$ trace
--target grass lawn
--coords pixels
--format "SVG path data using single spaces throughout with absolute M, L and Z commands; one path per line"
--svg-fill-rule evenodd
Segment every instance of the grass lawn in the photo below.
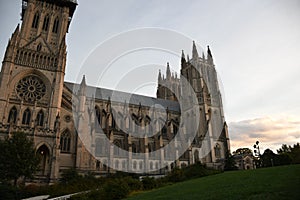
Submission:
M 150 200 L 167 199 L 171 200 L 178 199 L 182 200 L 185 199 L 189 200 L 194 199 L 270 199 L 300 199 L 300 165 L 288 165 L 290 166 L 285 166 L 266 168 L 261 169 L 240 171 L 224 172 L 224 173 L 186 181 L 153 190 L 135 194 L 128 198 L 128 200 Z

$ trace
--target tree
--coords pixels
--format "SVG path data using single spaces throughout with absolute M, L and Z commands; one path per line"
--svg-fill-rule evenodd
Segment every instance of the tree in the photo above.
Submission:
M 262 159 L 263 167 L 270 167 L 274 166 L 283 165 L 280 163 L 280 159 L 279 155 L 275 154 L 272 150 L 268 149 L 266 149 L 261 157 Z
M 0 156 L 0 182 L 7 182 L 12 181 L 16 187 L 17 181 L 21 177 L 25 179 L 28 178 L 32 178 L 34 174 L 38 168 L 39 163 L 39 159 L 35 153 L 34 144 L 32 140 L 26 137 L 25 133 L 18 132 L 14 132 L 16 133 L 12 133 L 11 137 L 7 137 L 3 140 L 0 140 L 0 147 L 1 151 Z
M 277 150 L 278 155 L 280 155 L 282 160 L 283 160 L 283 164 L 300 164 L 300 144 L 299 143 L 295 144 L 294 143 L 293 147 L 289 145 L 288 147 L 286 144 L 283 144 L 281 148 Z
M 233 170 L 237 170 L 238 168 L 236 165 L 236 163 L 234 158 L 228 151 L 226 154 L 225 163 L 224 170 L 226 171 Z
M 248 148 L 241 148 L 237 149 L 237 150 L 233 152 L 233 155 L 252 155 L 253 156 L 252 150 Z

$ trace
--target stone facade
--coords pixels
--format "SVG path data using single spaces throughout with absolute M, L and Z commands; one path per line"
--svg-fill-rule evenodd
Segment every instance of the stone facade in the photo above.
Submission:
M 17 27 L 9 40 L 3 61 L 0 77 L 0 136 L 3 137 L 19 130 L 33 139 L 35 144 L 37 153 L 42 157 L 40 169 L 35 178 L 50 181 L 56 181 L 64 169 L 75 168 L 84 173 L 91 171 L 100 174 L 112 173 L 118 170 L 145 173 L 163 173 L 176 166 L 181 167 L 189 165 L 199 161 L 211 167 L 222 168 L 226 153 L 229 149 L 229 140 L 226 123 L 224 119 L 222 101 L 212 55 L 209 48 L 206 56 L 199 57 L 194 43 L 192 59 L 186 58 L 182 51 L 180 78 L 171 73 L 168 65 L 165 78 L 159 71 L 158 80 L 157 98 L 149 97 L 87 86 L 84 76 L 80 84 L 70 83 L 64 81 L 66 62 L 66 35 L 77 4 L 75 0 L 23 0 L 22 11 L 22 25 Z M 188 135 L 194 136 L 189 139 Z

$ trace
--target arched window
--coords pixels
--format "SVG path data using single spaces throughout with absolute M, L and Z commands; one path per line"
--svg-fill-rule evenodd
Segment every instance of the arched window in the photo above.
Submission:
M 122 162 L 122 169 L 125 169 L 126 167 L 126 161 L 124 159 Z
M 101 122 L 101 126 L 104 130 L 106 127 L 106 116 L 105 112 L 102 112 L 102 118 Z
M 115 140 L 114 143 L 114 155 L 120 155 L 120 152 L 121 144 L 119 140 Z
M 29 125 L 30 124 L 31 112 L 29 108 L 28 108 L 24 111 L 22 121 L 22 124 L 27 125 Z
M 64 131 L 61 135 L 60 142 L 60 148 L 61 152 L 67 153 L 71 152 L 70 151 L 71 135 L 69 131 L 68 130 Z
M 8 119 L 8 123 L 12 123 L 15 124 L 17 119 L 17 110 L 15 106 L 13 107 L 12 107 L 9 113 Z
M 143 167 L 143 162 L 141 160 L 139 163 L 139 169 L 141 169 L 142 171 Z
M 196 163 L 200 161 L 199 158 L 199 151 L 197 150 L 195 150 L 194 155 L 194 162 Z
M 37 126 L 43 126 L 44 120 L 44 112 L 41 110 L 40 110 L 37 115 L 36 122 Z
M 132 151 L 133 153 L 137 153 L 137 147 L 135 143 L 132 143 Z
M 115 168 L 118 169 L 119 167 L 119 160 L 116 160 L 115 163 Z
M 95 154 L 96 156 L 100 156 L 103 152 L 102 153 L 103 140 L 99 139 L 101 138 L 96 138 L 95 143 Z
M 42 30 L 47 31 L 48 29 L 50 18 L 48 15 L 46 16 L 45 16 L 43 25 Z
M 55 18 L 52 30 L 53 33 L 57 33 L 58 31 L 59 24 L 59 20 L 57 16 L 56 19 Z
M 133 163 L 133 169 L 136 169 L 137 167 L 137 162 L 135 160 Z
M 101 115 L 100 108 L 97 106 L 95 106 L 95 127 L 97 132 L 100 132 L 98 131 L 102 129 L 100 129 L 101 127 Z
M 221 148 L 219 144 L 216 144 L 215 149 L 215 156 L 216 158 L 220 158 L 221 156 Z
M 37 13 L 39 12 L 35 13 L 32 23 L 32 28 L 38 28 L 39 18 L 39 13 Z
M 154 169 L 153 168 L 153 164 L 154 163 L 150 162 L 150 170 Z

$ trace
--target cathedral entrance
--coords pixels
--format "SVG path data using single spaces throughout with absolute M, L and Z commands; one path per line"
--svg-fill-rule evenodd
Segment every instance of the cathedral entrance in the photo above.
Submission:
M 47 146 L 45 145 L 43 145 L 39 147 L 37 151 L 37 155 L 40 156 L 40 162 L 38 175 L 45 176 L 50 175 L 50 152 Z

